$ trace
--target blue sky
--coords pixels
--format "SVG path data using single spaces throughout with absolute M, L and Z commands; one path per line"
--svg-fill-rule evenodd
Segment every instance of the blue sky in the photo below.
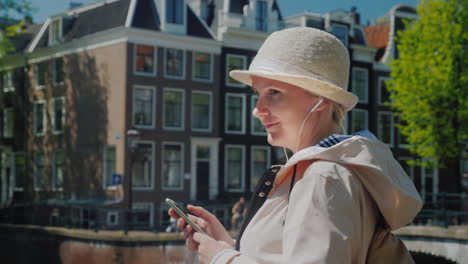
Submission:
M 352 6 L 356 6 L 358 11 L 361 15 L 361 24 L 366 24 L 368 20 L 371 22 L 388 12 L 392 6 L 401 3 L 417 6 L 418 0 L 324 0 L 277 0 L 284 16 L 287 16 L 300 13 L 307 11 L 323 14 L 333 10 L 340 9 L 349 10 Z M 33 16 L 35 22 L 42 22 L 50 15 L 56 14 L 65 11 L 69 6 L 71 0 L 31 0 L 33 6 L 37 10 Z M 96 0 L 73 0 L 76 2 L 80 2 L 84 4 L 100 2 Z

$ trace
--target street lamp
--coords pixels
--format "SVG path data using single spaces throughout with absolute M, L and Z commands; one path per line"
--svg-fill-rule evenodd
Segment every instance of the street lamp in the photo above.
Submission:
M 130 225 L 133 200 L 132 193 L 132 184 L 133 186 L 132 180 L 133 176 L 132 173 L 133 165 L 137 150 L 138 146 L 138 142 L 140 134 L 138 130 L 132 128 L 126 132 L 127 138 L 127 146 L 129 155 L 127 173 L 128 180 L 127 181 L 127 201 L 126 220 L 125 233 L 127 236 Z

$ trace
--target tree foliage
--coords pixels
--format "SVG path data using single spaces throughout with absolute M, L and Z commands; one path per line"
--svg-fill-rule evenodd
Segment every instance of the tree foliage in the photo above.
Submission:
M 412 22 L 407 22 L 406 29 L 397 35 L 399 58 L 391 62 L 391 79 L 388 83 L 392 101 L 392 106 L 402 122 L 398 127 L 409 143 L 410 151 L 424 158 L 422 164 L 427 166 L 436 160 L 440 166 L 445 166 L 459 159 L 464 148 L 460 142 L 468 140 L 468 0 L 421 0 L 417 10 L 419 18 Z
M 11 38 L 18 34 L 22 32 L 24 22 L 17 18 L 31 17 L 30 16 L 32 10 L 29 0 L 0 0 L 0 59 L 8 53 L 14 51 L 14 47 L 11 41 Z

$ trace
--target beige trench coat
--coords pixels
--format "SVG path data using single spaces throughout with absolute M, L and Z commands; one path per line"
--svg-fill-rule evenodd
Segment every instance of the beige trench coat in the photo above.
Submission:
M 358 136 L 354 136 L 329 148 L 323 148 L 316 146 L 299 151 L 280 169 L 275 180 L 274 186 L 268 198 L 249 223 L 240 242 L 240 252 L 233 252 L 221 256 L 216 263 L 240 263 L 244 264 L 257 263 L 325 263 L 330 264 L 359 263 L 412 263 L 412 260 L 403 244 L 388 232 L 409 223 L 422 207 L 422 201 L 410 179 L 395 159 L 387 145 L 379 141 Z M 299 177 L 288 199 L 292 165 L 308 164 L 303 171 L 298 173 Z M 381 215 L 385 220 L 388 229 L 378 224 Z

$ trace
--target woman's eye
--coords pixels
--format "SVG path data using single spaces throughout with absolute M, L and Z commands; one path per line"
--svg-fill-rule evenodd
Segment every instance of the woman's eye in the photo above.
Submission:
M 271 96 L 272 95 L 279 94 L 280 92 L 280 91 L 273 89 L 272 88 L 269 92 Z

